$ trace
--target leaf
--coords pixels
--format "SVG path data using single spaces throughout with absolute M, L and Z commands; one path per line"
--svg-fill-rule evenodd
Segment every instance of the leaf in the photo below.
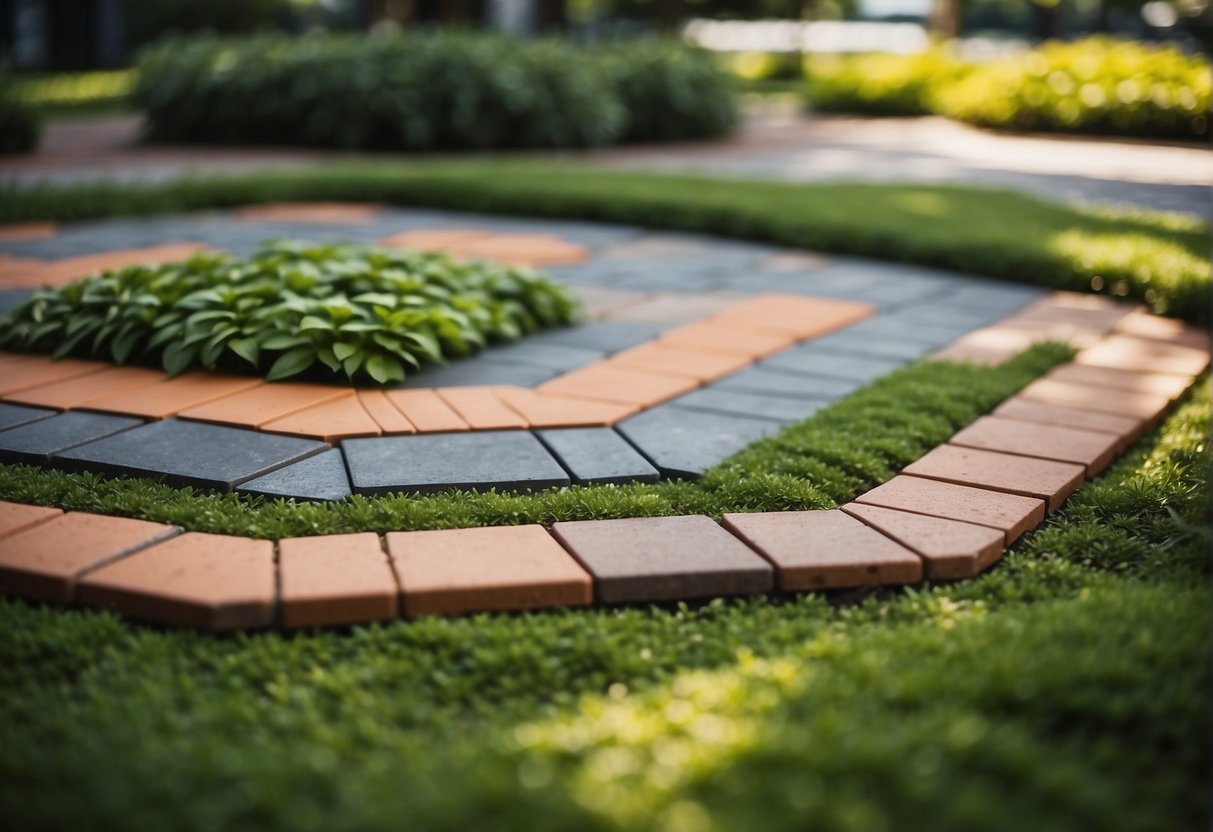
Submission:
M 393 358 L 378 353 L 369 357 L 366 362 L 366 371 L 373 379 L 381 384 L 385 384 L 391 381 L 402 381 L 404 377 L 404 370 L 400 362 Z
M 162 365 L 169 376 L 174 377 L 180 374 L 191 365 L 197 353 L 197 347 L 188 346 L 179 342 L 171 345 L 165 350 L 162 359 Z
M 343 361 L 350 356 L 359 351 L 359 345 L 343 342 L 335 342 L 332 346 L 333 353 L 338 360 Z
M 276 350 L 287 349 L 311 343 L 307 337 L 286 333 L 273 335 L 261 341 L 260 345 L 262 349 L 271 350 Z
M 260 346 L 256 339 L 251 337 L 230 340 L 226 346 L 234 353 L 248 362 L 255 367 L 258 362 L 260 354 Z
M 316 351 L 311 347 L 298 347 L 285 353 L 274 362 L 266 376 L 269 381 L 278 380 L 299 374 L 312 365 L 316 359 Z
M 334 329 L 332 322 L 313 315 L 306 315 L 297 326 L 297 330 L 301 332 L 311 330 L 321 330 L 330 331 Z

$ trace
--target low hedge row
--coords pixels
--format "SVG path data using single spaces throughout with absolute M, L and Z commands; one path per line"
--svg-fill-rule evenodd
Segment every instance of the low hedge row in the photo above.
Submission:
M 942 48 L 914 56 L 872 55 L 811 60 L 808 99 L 815 110 L 894 114 L 937 113 L 982 126 L 1014 130 L 1089 133 L 1177 139 L 1203 139 L 1210 135 L 1210 67 L 1206 58 L 1186 55 L 1175 48 L 1095 38 L 1068 44 L 1050 42 L 1033 51 L 984 64 L 968 64 Z
M 380 37 L 349 36 L 172 39 L 144 53 L 133 98 L 146 112 L 149 134 L 153 139 L 406 150 L 470 150 L 513 147 L 592 147 L 630 140 L 665 140 L 715 136 L 728 131 L 739 117 L 733 80 L 708 53 L 672 43 L 650 40 L 587 47 L 553 39 L 522 41 L 476 33 L 438 32 Z

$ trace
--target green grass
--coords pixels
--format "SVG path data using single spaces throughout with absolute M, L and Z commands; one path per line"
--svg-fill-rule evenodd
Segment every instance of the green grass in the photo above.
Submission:
M 757 442 L 707 472 L 700 480 L 614 486 L 577 487 L 526 494 L 453 492 L 424 496 L 353 497 L 337 503 L 307 503 L 178 489 L 147 479 L 108 478 L 90 473 L 76 474 L 18 465 L 0 465 L 0 499 L 173 523 L 189 530 L 273 538 L 343 532 L 429 529 L 699 513 L 717 517 L 726 512 L 830 508 L 885 480 L 1071 354 L 1067 347 L 1042 343 L 998 368 L 923 361 L 895 372 L 776 435 Z
M 488 161 L 328 165 L 320 169 L 142 184 L 89 183 L 68 185 L 0 186 L 0 222 L 42 219 L 63 221 L 227 207 L 272 200 L 363 200 L 461 210 L 610 221 L 658 228 L 705 232 L 799 247 L 946 268 L 978 275 L 1142 299 L 1156 311 L 1202 322 L 1208 321 L 1211 272 L 1208 254 L 1213 241 L 1208 224 L 1196 218 L 1152 213 L 1115 213 L 1048 203 L 1016 193 L 947 186 L 851 184 L 794 184 L 611 171 L 570 164 Z
M 219 638 L 140 627 L 106 614 L 0 602 L 0 816 L 14 829 L 179 830 L 577 829 L 1068 830 L 1198 830 L 1208 828 L 1210 599 L 1208 557 L 1208 394 L 1202 386 L 1153 434 L 979 580 L 841 598 L 806 595 L 780 603 L 760 599 L 671 609 L 637 608 L 403 622 L 339 632 Z

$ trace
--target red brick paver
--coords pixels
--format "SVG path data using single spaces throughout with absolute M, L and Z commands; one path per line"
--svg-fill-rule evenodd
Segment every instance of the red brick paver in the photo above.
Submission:
M 1045 514 L 1045 504 L 1043 500 L 911 476 L 901 475 L 856 498 L 855 502 L 977 524 L 1001 530 L 1009 544 L 1026 532 L 1043 522 Z
M 248 206 L 237 210 L 234 214 L 238 220 L 248 222 L 277 222 L 331 224 L 352 224 L 370 222 L 377 218 L 382 212 L 382 207 L 374 204 L 346 202 L 280 202 Z
M 562 375 L 537 387 L 538 392 L 617 404 L 635 405 L 644 409 L 699 387 L 699 382 L 694 378 L 662 374 L 600 363 Z
M 747 355 L 718 351 L 709 351 L 662 343 L 650 343 L 621 352 L 606 361 L 605 366 L 641 370 L 645 372 L 691 379 L 701 382 L 708 382 L 741 369 L 752 363 L 752 359 Z
M 497 397 L 524 418 L 534 428 L 588 427 L 609 426 L 639 410 L 639 405 L 600 402 L 568 397 L 521 388 L 498 388 Z
M 375 422 L 383 435 L 413 434 L 417 432 L 416 428 L 391 401 L 382 390 L 357 390 L 357 397 L 362 406 Z
M 1057 368 L 1046 375 L 1046 379 L 1103 388 L 1164 396 L 1173 401 L 1179 398 L 1192 384 L 1192 378 L 1188 376 L 1134 371 L 1074 363 L 1068 363 Z
M 1108 467 L 1115 455 L 1118 442 L 1116 437 L 1103 433 L 1050 425 L 1042 425 L 990 416 L 979 419 L 953 436 L 949 444 L 1062 462 L 1075 463 L 1086 467 L 1088 478 Z M 1050 488 L 1057 483 L 1042 473 L 1038 481 L 1041 488 Z
M 167 378 L 148 386 L 91 399 L 87 404 L 87 409 L 138 416 L 151 419 L 169 418 L 185 410 L 263 386 L 263 382 L 256 378 L 193 371 L 171 379 Z
M 870 317 L 876 311 L 870 305 L 859 302 L 831 300 L 797 295 L 763 294 L 735 305 L 709 320 L 735 328 L 786 334 L 800 340 L 819 336 Z
M 398 586 L 377 534 L 359 533 L 284 539 L 278 543 L 282 623 L 288 629 L 341 625 L 396 618 L 398 610 Z
M 385 391 L 387 399 L 395 406 L 420 433 L 465 431 L 469 429 L 468 424 L 434 390 L 420 389 L 392 390 Z
M 859 503 L 852 503 L 842 507 L 844 511 L 914 551 L 923 558 L 926 577 L 931 580 L 954 580 L 975 576 L 996 561 L 1003 553 L 1004 535 L 998 530 L 969 523 L 916 514 Z
M 501 387 L 463 387 L 441 389 L 437 391 L 443 400 L 455 410 L 464 421 L 474 430 L 526 429 L 529 425 L 528 421 L 516 411 L 505 404 L 499 395 Z
M 1082 483 L 1086 472 L 1082 465 L 948 445 L 939 446 L 902 470 L 904 474 L 1044 499 L 1050 513 L 1057 510 Z
M 235 394 L 184 410 L 178 415 L 182 418 L 246 427 L 259 427 L 315 406 L 355 395 L 352 389 L 318 384 L 296 383 L 268 383 Z
M 164 372 L 147 368 L 125 367 L 114 367 L 5 395 L 5 401 L 64 410 L 87 406 L 92 400 L 147 387 L 164 379 Z
M 7 536 L 63 515 L 62 509 L 0 501 L 0 539 Z
M 782 333 L 767 333 L 731 327 L 710 321 L 702 321 L 671 329 L 660 335 L 657 342 L 682 348 L 711 352 L 721 352 L 745 357 L 755 361 L 791 346 L 796 340 L 793 336 Z
M 110 369 L 110 365 L 101 362 L 76 359 L 64 359 L 56 361 L 44 356 L 5 354 L 0 357 L 0 392 L 6 399 L 10 396 L 27 390 L 46 386 Z
M 1046 379 L 1040 379 L 1026 386 L 1019 394 L 1019 398 L 1043 403 L 1141 419 L 1149 425 L 1155 424 L 1170 404 L 1170 400 L 1165 396 L 1121 390 L 1094 388 L 1090 386 Z
M 343 438 L 354 437 L 377 436 L 381 434 L 380 426 L 363 407 L 358 396 L 346 395 L 296 412 L 278 419 L 264 423 L 261 428 L 267 431 L 316 438 L 328 442 L 335 442 Z
M 1017 397 L 1009 399 L 993 411 L 993 415 L 1022 421 L 1080 429 L 1111 434 L 1119 438 L 1118 453 L 1126 448 L 1141 435 L 1145 427 L 1145 420 L 1136 417 L 1108 414 L 1039 402 Z
M 1079 354 L 1074 361 L 1078 364 L 1134 371 L 1173 374 L 1192 377 L 1206 369 L 1209 364 L 1209 353 L 1205 350 L 1168 343 L 1152 339 L 1138 338 L 1122 335 L 1113 335 Z

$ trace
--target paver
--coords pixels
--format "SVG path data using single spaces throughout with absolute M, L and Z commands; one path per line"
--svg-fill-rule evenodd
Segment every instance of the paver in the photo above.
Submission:
M 818 402 L 834 401 L 851 393 L 863 386 L 863 382 L 808 374 L 783 372 L 762 366 L 755 366 L 705 385 L 706 390 L 725 390 L 765 395 L 814 400 Z
M 12 534 L 62 515 L 62 509 L 51 507 L 28 505 L 4 501 L 0 501 L 0 539 Z
M 17 242 L 38 239 L 45 239 L 55 236 L 58 230 L 58 224 L 53 222 L 22 222 L 0 225 L 0 242 Z
M 706 516 L 690 516 L 560 522 L 553 525 L 552 533 L 594 577 L 595 597 L 602 603 L 650 602 L 769 592 L 775 584 L 771 564 Z
M 710 388 L 697 390 L 673 400 L 672 404 L 678 407 L 730 415 L 736 415 L 766 420 L 782 425 L 798 422 L 811 416 L 825 403 L 804 399 L 731 390 Z
M 1122 335 L 1114 335 L 1100 341 L 1097 345 L 1082 351 L 1074 360 L 1079 364 L 1142 372 L 1169 373 L 1183 376 L 1194 377 L 1209 366 L 1209 353 L 1205 350 L 1150 339 L 1138 338 Z
M 528 387 L 539 384 L 557 375 L 560 370 L 534 364 L 494 359 L 486 353 L 445 366 L 433 366 L 409 375 L 400 386 L 404 388 L 447 388 L 468 386 L 513 385 Z
M 1071 292 L 1054 291 L 1023 308 L 1010 317 L 1018 321 L 1030 321 L 1058 323 L 1081 328 L 1102 335 L 1114 329 L 1125 316 L 1135 311 L 1135 305 L 1115 301 L 1101 296 Z
M 354 492 L 363 494 L 408 493 L 430 493 L 452 489 L 485 490 L 537 490 L 569 485 L 569 476 L 533 434 L 525 431 L 485 431 L 476 433 L 436 434 L 347 440 L 342 444 Z
M 536 435 L 570 474 L 574 483 L 582 485 L 657 481 L 660 473 L 621 436 L 610 428 L 591 428 L 536 431 Z
M 460 417 L 449 404 L 434 391 L 426 389 L 410 390 L 397 389 L 385 391 L 386 397 L 407 419 L 419 433 L 465 431 L 469 429 L 467 422 Z
M 78 576 L 88 570 L 175 535 L 178 530 L 172 526 L 125 518 L 72 512 L 48 520 L 5 537 L 0 548 L 0 591 L 29 599 L 67 603 L 72 600 Z
M 689 378 L 702 382 L 710 381 L 741 369 L 752 363 L 749 356 L 684 348 L 659 342 L 633 348 L 617 354 L 607 361 L 610 366 L 638 369 L 647 372 Z
M 798 373 L 864 383 L 872 381 L 905 364 L 904 360 L 862 356 L 823 349 L 810 343 L 777 354 L 759 363 L 757 368 L 772 372 Z
M 527 343 L 544 343 L 567 344 L 584 349 L 610 354 L 647 342 L 658 336 L 666 328 L 659 325 L 630 323 L 615 321 L 597 323 L 560 329 L 554 329 L 528 338 Z
M 610 426 L 639 410 L 639 405 L 601 402 L 537 392 L 520 388 L 500 388 L 497 392 L 498 398 L 523 417 L 533 428 L 560 428 Z
M 849 328 L 825 336 L 814 341 L 819 348 L 902 361 L 913 361 L 931 350 L 931 345 L 901 337 L 893 337 L 886 334 L 863 332 L 855 332 Z
M 0 432 L 0 461 L 40 465 L 47 465 L 53 456 L 69 449 L 131 429 L 143 424 L 139 419 L 111 415 L 79 412 L 67 412 Z
M 1118 321 L 1116 328 L 1118 333 L 1132 337 L 1162 341 L 1208 352 L 1210 348 L 1210 335 L 1209 331 L 1173 318 L 1161 317 L 1138 309 Z
M 722 520 L 723 526 L 742 539 L 776 566 L 778 589 L 785 591 L 844 588 L 884 584 L 910 584 L 919 582 L 923 575 L 923 561 L 907 548 L 840 510 L 725 514 Z
M 89 401 L 87 407 L 92 410 L 133 415 L 151 419 L 160 419 L 172 417 L 185 410 L 210 402 L 263 386 L 263 382 L 258 378 L 201 372 L 192 372 L 170 379 L 166 379 L 145 387 L 102 396 Z
M 630 404 L 642 407 L 649 407 L 696 388 L 700 383 L 696 378 L 664 374 L 623 367 L 599 364 L 591 367 L 576 370 L 545 383 L 536 389 L 540 392 L 611 403 Z
M 1086 468 L 1082 465 L 944 444 L 936 448 L 903 469 L 905 474 L 1045 499 L 1049 513 L 1057 510 L 1073 492 L 1077 490 L 1085 478 Z M 1045 426 L 1029 425 L 1028 430 Z
M 302 459 L 245 482 L 235 489 L 240 493 L 314 501 L 333 501 L 343 499 L 351 495 L 352 491 L 343 455 L 340 449 L 333 448 Z
M 620 422 L 616 428 L 652 462 L 665 476 L 695 478 L 714 465 L 758 439 L 776 432 L 779 426 L 767 420 L 699 411 L 667 405 L 644 412 Z
M 1170 400 L 1165 396 L 1104 388 L 1094 388 L 1089 386 L 1047 379 L 1037 379 L 1019 392 L 1018 397 L 1032 401 L 1142 419 L 1149 425 L 1155 424 L 1170 405 Z
M 1111 434 L 1119 438 L 1117 452 L 1123 451 L 1143 433 L 1146 421 L 1137 417 L 1108 414 L 1057 405 L 1051 405 L 1016 396 L 1007 400 L 992 411 L 993 415 L 1022 421 L 1061 426 Z
M 46 356 L 36 355 L 19 355 L 7 353 L 0 355 L 0 395 L 8 396 L 32 388 L 40 387 L 98 372 L 110 368 L 107 363 L 68 358 L 56 361 Z
M 181 411 L 180 418 L 246 427 L 258 427 L 315 406 L 353 395 L 352 389 L 325 385 L 293 382 L 287 383 L 266 384 L 216 400 Z
M 999 530 L 969 523 L 917 514 L 858 503 L 850 503 L 841 509 L 917 553 L 923 560 L 926 579 L 932 580 L 955 580 L 975 576 L 999 559 L 1004 551 L 1004 534 Z
M 660 336 L 659 342 L 679 347 L 712 352 L 721 352 L 738 355 L 754 360 L 773 354 L 795 343 L 795 339 L 790 335 L 779 333 L 766 333 L 736 328 L 709 321 L 701 321 L 669 330 Z
M 276 586 L 273 542 L 265 540 L 190 532 L 153 546 L 91 572 L 78 582 L 77 590 L 79 601 L 140 619 L 199 629 L 222 630 L 265 628 L 272 625 Z
M 0 431 L 48 418 L 56 414 L 55 410 L 22 406 L 4 403 L 0 403 Z
M 438 393 L 460 416 L 474 430 L 495 430 L 524 429 L 529 427 L 529 422 L 517 412 L 506 405 L 498 395 L 500 388 L 494 387 L 469 387 L 463 388 L 439 389 Z
M 253 205 L 238 209 L 234 213 L 236 220 L 244 222 L 294 222 L 328 224 L 333 223 L 362 223 L 372 221 L 382 213 L 382 206 L 364 203 L 340 202 L 280 202 Z
M 856 498 L 855 502 L 977 524 L 1001 530 L 1006 536 L 1007 545 L 1045 520 L 1045 504 L 1043 500 L 910 476 L 900 475 Z
M 733 306 L 711 319 L 727 325 L 767 332 L 780 332 L 802 339 L 817 337 L 869 317 L 876 311 L 868 304 L 784 294 L 764 294 Z
M 511 265 L 541 266 L 559 264 L 573 264 L 582 262 L 589 257 L 589 250 L 584 246 L 564 241 L 552 235 L 539 234 L 535 235 L 497 235 L 465 243 L 462 249 L 467 255 L 484 258 Z
M 398 585 L 377 533 L 359 533 L 284 539 L 278 542 L 282 625 L 289 629 L 353 624 L 362 622 L 394 619 L 398 612 Z
M 690 275 L 675 273 L 663 268 L 659 274 L 661 278 L 654 274 L 649 267 L 637 272 L 631 283 L 638 284 L 637 288 L 676 290 L 655 292 L 641 302 L 629 305 L 611 316 L 611 320 L 625 323 L 669 327 L 698 323 L 704 323 L 703 319 L 716 314 L 732 306 L 745 296 L 715 291 L 689 291 L 696 286 Z M 702 277 L 704 271 L 697 269 L 693 271 L 695 277 Z M 619 281 L 611 277 L 610 286 L 618 285 Z
M 602 359 L 606 355 L 602 351 L 578 347 L 568 344 L 562 344 L 535 342 L 532 337 L 521 341 L 487 350 L 482 356 L 488 361 L 527 364 L 547 368 L 557 372 L 565 371 L 588 365 Z
M 229 491 L 237 485 L 326 449 L 326 444 L 315 440 L 253 431 L 199 422 L 170 419 L 144 425 L 55 455 L 55 465 L 75 470 L 96 470 L 111 476 L 150 476 L 163 478 L 167 483 Z
M 75 281 L 92 273 L 134 265 L 182 261 L 187 259 L 206 247 L 197 243 L 175 242 L 150 247 L 114 250 L 50 261 L 39 268 L 33 277 L 36 285 L 61 285 Z
M 539 525 L 528 525 L 390 533 L 385 536 L 402 595 L 404 613 L 410 617 L 427 614 L 455 614 L 469 612 L 531 609 L 589 604 L 593 599 L 590 575 Z
M 1173 401 L 1179 398 L 1192 384 L 1192 378 L 1188 376 L 1146 372 L 1138 372 L 1098 366 L 1069 363 L 1059 367 L 1044 376 L 1050 380 L 1164 396 Z
M 447 250 L 461 247 L 468 243 L 492 236 L 492 232 L 481 229 L 451 228 L 440 228 L 436 229 L 419 229 L 403 232 L 378 239 L 378 245 L 386 247 L 409 248 L 427 251 Z
M 165 378 L 164 371 L 132 367 L 114 367 L 41 386 L 27 389 L 6 395 L 7 401 L 18 403 L 64 410 L 85 406 L 92 400 L 114 393 L 139 390 Z
M 416 428 L 391 401 L 384 391 L 375 389 L 357 390 L 356 394 L 359 402 L 376 423 L 381 433 L 385 435 L 402 434 L 411 434 L 417 432 Z
M 261 425 L 261 430 L 309 437 L 332 443 L 344 438 L 362 436 L 375 436 L 381 433 L 378 424 L 362 406 L 358 396 L 345 396 L 297 412 Z
M 957 433 L 949 440 L 949 444 L 1076 464 L 1085 466 L 1088 477 L 1092 477 L 1109 465 L 1115 456 L 1118 442 L 1116 437 L 1103 433 L 1050 425 L 1042 425 L 997 417 L 987 416 L 979 419 Z

